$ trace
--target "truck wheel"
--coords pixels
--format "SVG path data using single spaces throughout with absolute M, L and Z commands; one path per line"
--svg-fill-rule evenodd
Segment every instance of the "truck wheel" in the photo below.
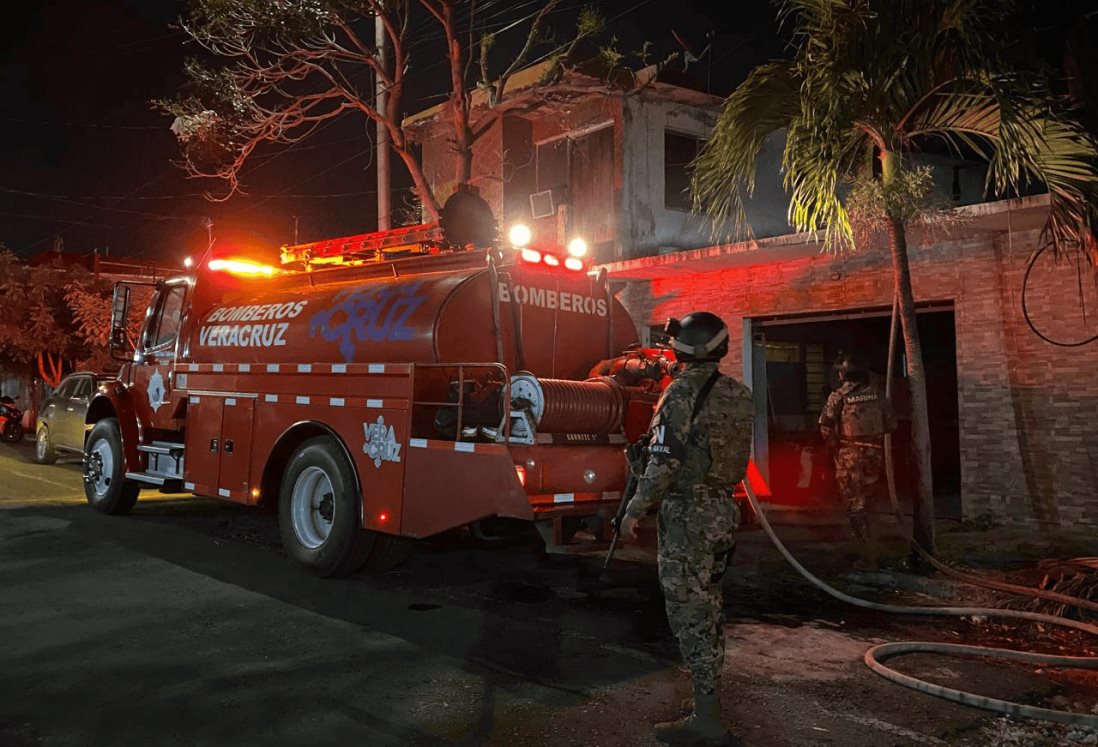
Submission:
M 320 436 L 305 441 L 292 456 L 281 484 L 279 503 L 279 525 L 283 545 L 292 561 L 319 576 L 328 577 L 344 576 L 359 570 L 367 560 L 377 535 L 362 529 L 361 514 L 362 497 L 359 493 L 352 465 L 334 438 L 327 436 Z
M 365 566 L 368 573 L 380 573 L 391 569 L 401 564 L 414 552 L 415 546 L 414 540 L 408 538 L 378 533 L 374 533 L 374 540 L 367 559 Z
M 34 459 L 36 463 L 43 464 L 53 464 L 57 459 L 57 453 L 54 449 L 51 443 L 47 427 L 44 426 L 39 429 L 37 434 Z
M 84 462 L 84 486 L 87 500 L 97 512 L 113 515 L 128 513 L 136 503 L 140 489 L 139 484 L 124 479 L 125 468 L 119 424 L 116 418 L 104 418 L 96 423 L 87 440 Z

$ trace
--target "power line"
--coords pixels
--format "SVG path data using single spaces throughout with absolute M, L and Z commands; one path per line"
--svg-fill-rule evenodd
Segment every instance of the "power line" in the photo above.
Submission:
M 84 207 L 90 207 L 98 211 L 116 212 L 134 215 L 159 220 L 171 220 L 182 219 L 178 216 L 172 216 L 106 205 L 97 205 L 80 200 L 61 196 L 7 189 L 2 189 L 0 191 L 19 194 L 32 197 Z
M 127 199 L 134 194 L 158 181 L 174 171 L 174 168 L 164 171 L 136 187 L 127 194 L 124 199 Z M 45 237 L 22 248 L 16 254 L 21 255 L 28 253 L 40 245 L 55 238 L 56 232 Z M 69 229 L 75 228 L 89 223 L 94 217 L 102 212 L 103 208 L 95 205 L 95 209 L 82 220 L 70 225 Z
M 26 220 L 30 220 L 59 223 L 76 222 L 65 218 L 61 218 L 54 214 L 45 215 L 37 214 L 28 214 L 0 211 L 0 216 L 4 216 Z M 99 228 L 111 228 L 111 226 L 105 224 L 89 223 L 83 223 L 83 225 L 88 225 Z M 18 256 L 22 252 L 12 249 Z
M 37 192 L 0 187 L 0 192 L 35 198 L 69 201 L 90 200 L 177 200 L 192 198 L 202 198 L 206 194 L 201 192 L 170 195 L 152 195 L 128 197 L 116 195 L 72 195 Z M 377 190 L 365 190 L 328 193 L 263 193 L 247 192 L 241 194 L 252 197 L 287 196 L 298 198 L 334 198 L 374 194 Z
M 39 126 L 64 127 L 82 129 L 97 129 L 139 131 L 162 131 L 168 128 L 161 126 L 88 123 L 78 123 L 61 121 L 35 120 L 13 117 L 0 117 L 0 121 Z
M 89 224 L 92 218 L 105 211 L 122 212 L 135 216 L 158 220 L 190 220 L 194 218 L 175 215 L 171 216 L 100 205 L 91 205 L 68 196 L 50 195 L 43 193 L 32 194 L 24 193 L 30 196 L 61 201 L 93 208 L 92 212 L 83 219 L 70 224 L 69 229 Z M 117 200 L 140 199 L 161 199 L 160 196 L 134 196 L 171 172 L 175 169 L 169 169 L 121 196 L 106 198 L 83 198 L 87 199 L 106 199 Z M 252 173 L 256 170 L 291 152 L 319 146 L 301 146 L 298 140 L 270 157 L 251 164 L 251 168 L 242 171 L 241 176 Z M 306 183 L 364 155 L 367 151 L 360 151 L 286 188 L 288 189 Z M 649 3 L 652 0 L 641 0 L 606 20 L 607 24 L 620 19 L 626 15 Z M 371 194 L 372 190 L 364 190 L 358 193 L 351 192 L 309 195 L 298 195 L 303 198 L 314 197 L 347 197 Z M 537 64 L 566 48 L 570 42 L 559 46 L 528 64 Z M 267 195 L 260 196 L 259 204 L 274 197 L 297 197 L 285 190 Z M 441 37 L 431 35 L 413 42 L 409 47 L 410 51 Z M 432 71 L 448 63 L 448 59 L 444 58 L 416 72 L 421 73 Z M 22 252 L 28 252 L 52 238 L 52 234 L 23 248 Z M 315 135 L 338 119 L 334 117 L 317 126 L 310 135 Z M 502 0 L 496 0 L 481 7 L 482 12 L 501 4 Z M 113 127 L 119 129 L 158 129 L 154 127 L 143 127 L 118 125 Z M 487 17 L 491 20 L 503 16 L 505 11 L 500 11 Z M 430 20 L 426 19 L 418 25 L 425 28 L 430 25 Z M 471 54 L 473 45 L 471 40 L 466 55 Z M 508 29 L 521 21 L 505 25 Z M 563 12 L 567 8 L 559 8 L 554 12 Z M 518 7 L 524 7 L 533 3 L 528 3 Z M 18 190 L 4 190 L 18 193 Z M 514 5 L 509 9 L 514 11 Z

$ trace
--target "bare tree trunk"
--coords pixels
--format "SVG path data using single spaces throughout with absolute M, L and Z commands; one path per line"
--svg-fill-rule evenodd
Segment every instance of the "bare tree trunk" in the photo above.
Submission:
M 453 0 L 441 0 L 437 4 L 425 1 L 424 6 L 436 17 L 443 27 L 447 45 L 447 53 L 451 76 L 451 92 L 450 103 L 454 136 L 453 147 L 457 157 L 455 164 L 455 176 L 456 186 L 467 185 L 472 179 L 472 145 L 473 141 L 470 120 L 471 99 L 466 87 L 466 54 L 453 17 L 454 5 Z
M 899 298 L 899 305 L 907 363 L 911 403 L 912 447 L 916 471 L 916 488 L 913 498 L 913 528 L 915 541 L 930 553 L 935 553 L 935 524 L 931 464 L 931 449 L 925 375 L 917 326 L 904 223 L 899 218 L 890 218 L 888 222 L 888 234 L 894 269 L 896 292 Z
M 413 181 L 413 190 L 419 198 L 424 212 L 423 219 L 427 222 L 437 221 L 441 212 L 441 207 L 428 181 L 420 161 L 412 151 L 403 133 L 398 127 L 388 126 L 390 141 L 394 150 L 405 165 Z

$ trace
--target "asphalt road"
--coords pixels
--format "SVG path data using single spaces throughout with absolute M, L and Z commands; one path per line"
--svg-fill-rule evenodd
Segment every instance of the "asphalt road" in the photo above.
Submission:
M 279 545 L 273 514 L 213 501 L 145 493 L 131 517 L 99 517 L 84 503 L 77 464 L 33 465 L 30 444 L 0 447 L 0 745 L 650 745 L 649 725 L 675 716 L 688 689 L 666 621 L 651 565 L 623 563 L 613 587 L 597 584 L 598 560 L 545 556 L 531 536 L 485 544 L 460 531 L 422 544 L 406 564 L 386 574 L 333 581 L 314 578 L 289 567 Z M 1008 722 L 887 684 L 864 667 L 860 656 L 871 642 L 896 639 L 949 639 L 976 635 L 967 623 L 933 624 L 883 619 L 841 607 L 782 572 L 760 532 L 744 536 L 727 586 L 729 651 L 724 679 L 726 717 L 751 745 L 899 745 L 1072 744 L 1086 735 Z M 1026 668 L 914 656 L 905 670 L 949 684 L 1033 702 L 1081 698 L 1080 708 L 1098 703 L 1077 680 L 1048 680 Z

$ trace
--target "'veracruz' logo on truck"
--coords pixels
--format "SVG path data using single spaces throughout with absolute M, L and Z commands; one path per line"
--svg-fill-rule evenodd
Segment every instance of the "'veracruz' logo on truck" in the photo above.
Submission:
M 420 291 L 423 281 L 386 285 L 380 288 L 351 289 L 337 293 L 333 300 L 335 304 L 312 315 L 309 324 L 310 337 L 318 333 L 324 340 L 330 342 L 339 340 L 339 351 L 347 362 L 353 361 L 358 342 L 373 341 L 395 341 L 412 340 L 415 331 L 407 325 L 408 318 L 427 298 Z
M 363 423 L 365 442 L 363 446 L 363 452 L 373 459 L 375 467 L 380 467 L 382 461 L 401 462 L 399 454 L 401 445 L 397 440 L 393 426 L 386 426 L 383 416 L 379 416 L 376 423 Z

